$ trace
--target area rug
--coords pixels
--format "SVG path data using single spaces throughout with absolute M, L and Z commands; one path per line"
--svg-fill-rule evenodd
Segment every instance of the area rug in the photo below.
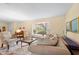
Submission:
M 28 51 L 28 47 L 30 47 L 28 45 L 23 43 L 22 48 L 20 42 L 19 44 L 12 47 L 10 47 L 10 48 L 7 52 L 7 49 L 3 48 L 4 49 L 0 49 L 0 55 L 30 55 L 31 53 L 32 52 Z

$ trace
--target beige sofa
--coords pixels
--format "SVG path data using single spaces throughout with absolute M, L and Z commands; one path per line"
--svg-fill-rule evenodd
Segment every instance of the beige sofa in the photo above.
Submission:
M 33 45 L 33 44 L 29 46 L 28 50 L 30 51 L 32 55 L 70 55 L 71 54 L 67 47 L 65 45 L 63 41 L 63 38 L 60 37 L 58 40 L 58 42 L 56 46 L 46 45 Z

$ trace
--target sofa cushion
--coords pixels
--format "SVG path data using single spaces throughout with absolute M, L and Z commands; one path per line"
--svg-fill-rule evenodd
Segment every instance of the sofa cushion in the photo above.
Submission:
M 54 38 L 49 38 L 51 39 L 37 39 L 37 42 L 34 42 L 38 45 L 48 45 L 53 46 L 57 45 L 58 39 Z
M 33 54 L 46 55 L 67 55 L 65 54 L 70 55 L 70 52 L 63 48 L 54 46 L 49 46 L 37 45 L 31 45 L 28 49 L 31 53 L 32 51 L 32 55 Z

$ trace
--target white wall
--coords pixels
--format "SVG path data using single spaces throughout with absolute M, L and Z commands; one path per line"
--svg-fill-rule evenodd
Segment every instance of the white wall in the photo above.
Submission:
M 67 12 L 65 16 L 66 22 L 68 22 L 72 20 L 74 18 L 79 16 L 79 4 L 74 4 L 71 9 Z M 79 42 L 79 33 L 67 32 L 67 36 L 72 39 L 72 40 L 77 42 L 78 44 Z
M 30 20 L 21 22 L 12 22 L 10 25 L 12 24 L 14 29 L 13 32 L 15 32 L 15 30 L 22 26 L 24 26 L 26 29 L 27 33 L 32 33 L 32 25 L 43 22 L 47 22 L 48 24 L 48 31 L 52 33 L 63 35 L 64 30 L 65 26 L 64 23 L 65 21 L 64 16 L 57 16 L 55 17 L 43 18 L 34 20 Z

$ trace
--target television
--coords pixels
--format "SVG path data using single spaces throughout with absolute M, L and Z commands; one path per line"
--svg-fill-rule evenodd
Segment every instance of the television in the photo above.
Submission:
M 78 22 L 77 18 L 75 19 L 73 19 L 72 22 L 72 32 L 77 32 L 78 30 Z

